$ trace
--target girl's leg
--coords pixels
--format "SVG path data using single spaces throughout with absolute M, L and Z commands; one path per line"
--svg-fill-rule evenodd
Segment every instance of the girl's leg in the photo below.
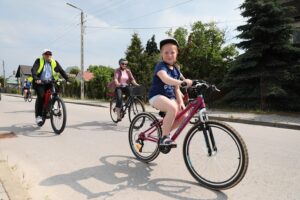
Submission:
M 160 95 L 158 95 L 154 101 L 153 104 L 154 107 L 162 111 L 166 112 L 166 116 L 164 118 L 162 128 L 162 135 L 164 136 L 168 135 L 171 131 L 172 126 L 174 122 L 178 109 L 178 105 L 176 101 L 168 99 L 167 97 Z
M 187 111 L 183 116 L 176 120 L 174 122 L 172 126 L 171 131 L 175 129 L 183 122 L 186 117 L 187 119 L 188 113 Z M 181 110 L 177 112 L 177 114 L 181 112 L 183 110 Z

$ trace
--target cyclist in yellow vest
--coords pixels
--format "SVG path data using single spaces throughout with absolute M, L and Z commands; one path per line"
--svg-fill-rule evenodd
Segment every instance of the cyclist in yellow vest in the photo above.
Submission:
M 36 91 L 37 97 L 37 101 L 36 114 L 35 112 L 36 118 L 36 123 L 38 124 L 42 123 L 42 113 L 44 98 L 43 100 L 45 91 L 51 87 L 51 84 L 42 84 L 42 81 L 45 81 L 58 80 L 59 76 L 59 72 L 61 74 L 66 81 L 68 81 L 68 77 L 66 73 L 57 61 L 52 58 L 52 51 L 49 49 L 44 49 L 41 58 L 37 58 L 31 70 L 33 79 L 33 87 Z

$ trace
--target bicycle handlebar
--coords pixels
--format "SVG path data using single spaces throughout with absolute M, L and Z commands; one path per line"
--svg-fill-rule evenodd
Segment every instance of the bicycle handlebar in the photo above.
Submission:
M 212 90 L 213 91 L 220 92 L 220 88 L 219 90 L 214 84 L 210 84 L 202 80 L 193 80 L 192 88 L 201 89 L 207 89 L 211 88 Z

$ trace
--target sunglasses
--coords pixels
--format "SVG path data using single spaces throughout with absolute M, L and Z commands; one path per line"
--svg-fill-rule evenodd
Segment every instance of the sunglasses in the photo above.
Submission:
M 127 66 L 127 63 L 121 63 L 121 65 Z
M 45 53 L 45 55 L 53 56 L 52 55 L 52 53 Z

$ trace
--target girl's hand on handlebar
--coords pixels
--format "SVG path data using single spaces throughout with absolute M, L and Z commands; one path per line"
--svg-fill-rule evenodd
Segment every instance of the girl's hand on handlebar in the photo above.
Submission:
M 186 82 L 187 86 L 187 87 L 191 87 L 193 83 L 193 81 L 189 79 L 186 79 L 182 82 Z

